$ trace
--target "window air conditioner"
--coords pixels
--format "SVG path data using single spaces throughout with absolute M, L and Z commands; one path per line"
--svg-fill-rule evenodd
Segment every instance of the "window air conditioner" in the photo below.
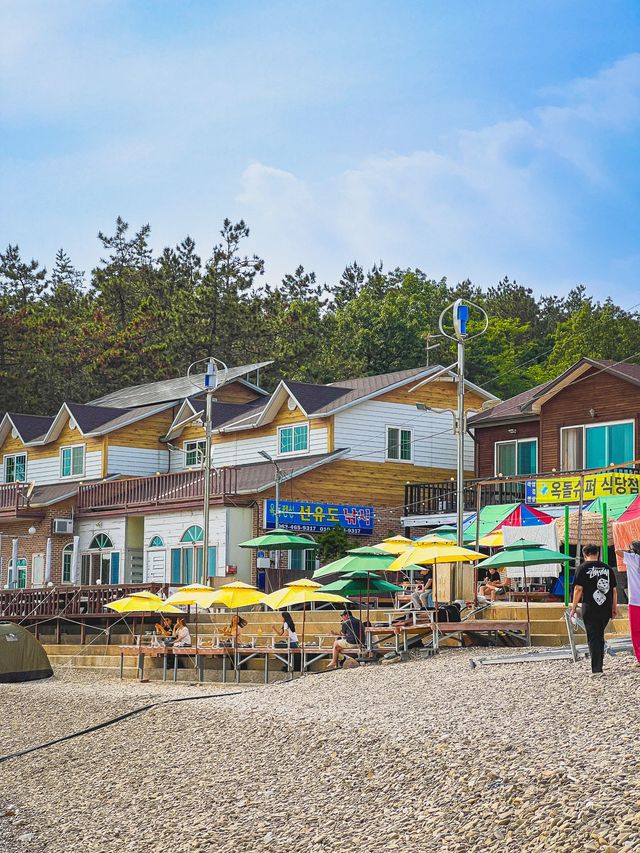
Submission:
M 73 534 L 73 519 L 53 519 L 53 534 Z

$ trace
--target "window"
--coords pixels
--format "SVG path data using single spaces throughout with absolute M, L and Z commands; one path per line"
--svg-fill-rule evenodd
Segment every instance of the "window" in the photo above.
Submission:
M 203 545 L 191 545 L 191 546 L 171 548 L 171 585 L 190 584 L 196 582 L 201 583 L 203 567 Z M 208 577 L 216 577 L 217 551 L 215 546 L 210 546 L 208 550 Z
M 278 428 L 278 441 L 279 455 L 307 452 L 309 447 L 308 424 L 302 424 Z
M 61 448 L 60 455 L 60 461 L 61 477 L 83 476 L 84 472 L 84 455 L 85 449 L 84 445 L 75 445 Z
M 185 442 L 183 448 L 185 452 L 185 466 L 189 467 L 201 465 L 204 463 L 206 450 L 206 440 L 197 440 Z
M 300 550 L 290 552 L 290 569 L 299 571 L 312 572 L 316 570 L 316 553 L 315 549 L 310 549 L 308 550 Z
M 203 538 L 203 528 L 197 525 L 191 525 L 185 532 L 181 538 L 181 543 L 195 543 L 202 542 Z
M 164 547 L 165 543 L 161 536 L 153 536 L 150 541 L 149 546 L 151 548 L 157 548 Z
M 43 586 L 45 579 L 45 554 L 32 554 L 32 586 Z
M 563 470 L 572 470 L 602 468 L 612 465 L 621 465 L 634 459 L 635 438 L 633 420 L 608 424 L 582 425 L 561 428 L 561 463 Z
M 98 550 L 111 549 L 114 547 L 112 541 L 109 536 L 103 533 L 98 533 L 92 540 L 89 546 L 89 550 Z
M 387 427 L 387 452 L 386 457 L 388 460 L 401 461 L 412 461 L 413 431 L 409 429 L 404 429 L 393 427 Z
M 25 452 L 21 454 L 9 455 L 4 457 L 4 483 L 25 482 L 26 478 L 26 474 L 27 456 Z
M 26 558 L 18 558 L 17 563 L 17 572 L 14 568 L 14 562 L 11 558 L 8 563 L 8 585 L 10 589 L 21 588 L 26 588 L 27 562 Z
M 537 439 L 527 439 L 505 442 L 495 442 L 495 475 L 512 476 L 533 474 L 537 472 Z
M 62 554 L 62 583 L 69 584 L 73 582 L 72 574 L 73 560 L 73 543 L 69 543 L 64 548 Z

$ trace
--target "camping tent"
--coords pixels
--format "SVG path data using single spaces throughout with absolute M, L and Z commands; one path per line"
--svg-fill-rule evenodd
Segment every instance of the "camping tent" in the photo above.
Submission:
M 29 681 L 47 678 L 54 674 L 46 652 L 38 640 L 26 629 L 20 625 L 6 622 L 0 622 L 0 683 Z
M 522 503 L 513 503 L 498 505 L 488 505 L 482 508 L 480 514 L 480 538 L 506 526 L 513 526 L 517 527 L 541 525 L 551 523 L 554 519 L 549 515 L 536 508 L 528 506 Z M 470 517 L 464 532 L 464 543 L 473 544 L 476 538 L 476 513 Z

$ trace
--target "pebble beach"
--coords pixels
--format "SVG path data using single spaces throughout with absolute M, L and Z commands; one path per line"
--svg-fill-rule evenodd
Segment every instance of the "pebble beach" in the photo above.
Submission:
M 149 703 L 216 693 L 216 697 L 161 705 L 110 726 L 3 763 L 0 775 L 0 849 L 5 853 L 164 853 L 168 851 L 277 851 L 283 853 L 362 851 L 439 851 L 445 853 L 600 851 L 640 851 L 640 673 L 628 655 L 607 659 L 605 677 L 591 680 L 586 663 L 548 662 L 472 668 L 482 650 L 449 650 L 436 658 L 316 675 L 268 686 L 202 685 L 121 682 L 66 670 L 52 680 L 0 687 L 0 756 L 57 738 Z

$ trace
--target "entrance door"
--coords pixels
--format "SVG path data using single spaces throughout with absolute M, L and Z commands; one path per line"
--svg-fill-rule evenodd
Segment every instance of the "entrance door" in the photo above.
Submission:
M 81 585 L 95 585 L 99 580 L 101 584 L 109 584 L 111 581 L 112 553 L 99 552 L 99 553 L 83 554 L 81 560 Z M 118 582 L 117 578 L 114 582 Z
M 166 574 L 166 550 L 162 549 L 156 550 L 148 550 L 147 555 L 146 582 L 151 583 L 159 583 L 163 584 L 167 581 Z

